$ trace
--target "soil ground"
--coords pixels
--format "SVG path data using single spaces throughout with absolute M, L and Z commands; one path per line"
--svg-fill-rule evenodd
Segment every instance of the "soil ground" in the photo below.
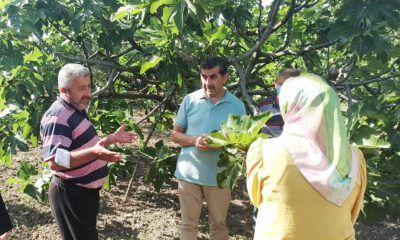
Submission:
M 156 192 L 152 186 L 144 182 L 144 177 L 150 164 L 148 160 L 140 159 L 133 181 L 132 189 L 126 202 L 123 200 L 130 178 L 118 179 L 118 186 L 113 186 L 110 191 L 101 190 L 101 205 L 97 226 L 100 239 L 158 239 L 179 239 L 178 229 L 180 217 L 176 181 L 162 188 L 161 192 Z M 15 176 L 18 171 L 17 167 L 20 161 L 25 160 L 37 166 L 41 163 L 41 150 L 37 148 L 27 152 L 20 152 L 13 160 L 13 164 L 10 169 L 0 164 L 0 190 L 14 225 L 10 240 L 40 239 L 47 240 L 59 240 L 60 236 L 48 205 L 41 204 L 24 194 L 18 192 L 18 186 L 4 183 L 7 178 Z M 247 195 L 243 178 L 232 194 L 232 202 L 229 210 L 228 223 L 231 240 L 250 239 L 253 234 L 251 217 L 253 208 Z M 400 240 L 400 222 L 385 222 L 380 224 L 368 225 L 356 223 L 356 229 L 357 239 L 366 240 Z M 209 239 L 209 227 L 206 209 L 202 213 L 199 225 L 199 239 Z M 156 137 L 167 140 L 168 136 L 159 133 Z

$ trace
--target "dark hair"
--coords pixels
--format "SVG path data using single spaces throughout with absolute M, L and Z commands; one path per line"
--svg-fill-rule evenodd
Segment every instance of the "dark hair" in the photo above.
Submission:
M 285 68 L 278 72 L 278 73 L 275 79 L 276 79 L 275 82 L 279 84 L 281 84 L 286 80 L 291 77 L 295 77 L 300 76 L 300 72 L 298 70 L 290 68 Z
M 225 75 L 227 73 L 227 69 L 229 65 L 229 64 L 228 60 L 224 57 L 214 56 L 206 56 L 201 63 L 201 69 L 211 69 L 218 66 L 220 67 L 220 71 L 219 72 L 221 75 Z

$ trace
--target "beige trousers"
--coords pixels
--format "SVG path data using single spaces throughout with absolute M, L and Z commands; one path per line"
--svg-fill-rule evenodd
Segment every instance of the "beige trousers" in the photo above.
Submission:
M 198 232 L 198 223 L 201 212 L 203 201 L 205 199 L 207 206 L 210 223 L 210 240 L 228 240 L 229 233 L 226 224 L 226 219 L 231 197 L 231 191 L 227 188 L 222 189 L 218 187 L 206 186 L 195 184 L 182 180 L 178 180 L 178 189 L 181 211 L 181 217 L 182 217 L 180 229 L 180 240 L 196 240 Z

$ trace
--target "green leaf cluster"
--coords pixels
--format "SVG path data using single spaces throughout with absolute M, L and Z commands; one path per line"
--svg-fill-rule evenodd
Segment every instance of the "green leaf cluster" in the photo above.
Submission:
M 104 186 L 105 190 L 111 190 L 111 186 L 118 186 L 118 178 L 125 179 L 133 175 L 136 169 L 138 161 L 138 157 L 135 150 L 131 148 L 123 148 L 119 146 L 111 146 L 110 150 L 118 152 L 123 155 L 123 160 L 109 164 L 108 165 L 108 174 Z
M 221 123 L 221 130 L 216 130 L 212 132 L 208 135 L 208 146 L 213 147 L 221 147 L 225 146 L 232 145 L 236 148 L 242 151 L 246 151 L 249 147 L 252 142 L 259 138 L 268 138 L 264 133 L 260 133 L 261 128 L 262 128 L 271 116 L 271 112 L 268 111 L 252 117 L 248 115 L 239 116 L 230 114 L 227 121 Z
M 22 192 L 26 194 L 41 203 L 46 204 L 48 203 L 48 191 L 52 174 L 52 172 L 45 166 L 48 164 L 44 163 L 42 166 L 43 168 L 41 171 L 37 170 L 35 166 L 25 161 L 22 161 L 16 177 L 7 179 L 6 183 L 11 184 L 15 184 L 20 185 L 18 191 Z
M 146 181 L 151 183 L 157 191 L 161 191 L 160 190 L 164 184 L 168 184 L 170 183 L 176 169 L 177 151 L 164 145 L 164 142 L 161 140 L 156 143 L 154 147 L 148 147 L 144 146 L 139 149 L 139 153 L 152 161 L 152 163 L 148 173 L 146 177 Z
M 400 115 L 400 107 L 398 103 L 398 99 L 392 95 L 398 96 L 399 91 L 395 94 L 382 96 L 377 99 L 369 96 L 364 96 L 360 102 L 352 107 L 353 116 L 349 124 L 349 132 L 350 140 L 360 148 L 361 148 L 367 161 L 368 187 L 364 200 L 365 202 L 362 215 L 361 220 L 369 223 L 383 221 L 388 218 L 395 219 L 400 215 L 400 206 L 399 202 L 400 196 L 400 127 L 398 120 Z M 397 89 L 391 85 L 388 89 Z M 392 84 L 386 82 L 383 86 Z
M 239 116 L 230 114 L 227 121 L 221 123 L 221 130 L 214 131 L 208 135 L 208 146 L 213 147 L 222 147 L 222 152 L 219 157 L 217 164 L 219 171 L 217 175 L 217 183 L 219 187 L 225 187 L 227 186 L 232 189 L 236 186 L 238 180 L 245 170 L 245 166 L 244 161 L 246 152 L 252 143 L 259 138 L 267 139 L 267 135 L 260 133 L 261 128 L 262 128 L 271 116 L 271 112 L 267 111 L 252 117 L 248 115 Z

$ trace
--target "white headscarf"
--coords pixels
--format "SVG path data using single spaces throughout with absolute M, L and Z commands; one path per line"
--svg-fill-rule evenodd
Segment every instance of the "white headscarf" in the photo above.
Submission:
M 334 90 L 321 78 L 315 75 L 304 75 L 297 77 L 288 79 L 283 85 L 279 97 L 280 107 L 285 124 L 280 138 L 284 146 L 288 151 L 300 172 L 311 185 L 317 191 L 325 198 L 336 205 L 342 205 L 351 192 L 358 175 L 358 164 L 357 157 L 351 149 L 347 137 L 346 130 L 342 114 L 340 110 L 339 100 Z

